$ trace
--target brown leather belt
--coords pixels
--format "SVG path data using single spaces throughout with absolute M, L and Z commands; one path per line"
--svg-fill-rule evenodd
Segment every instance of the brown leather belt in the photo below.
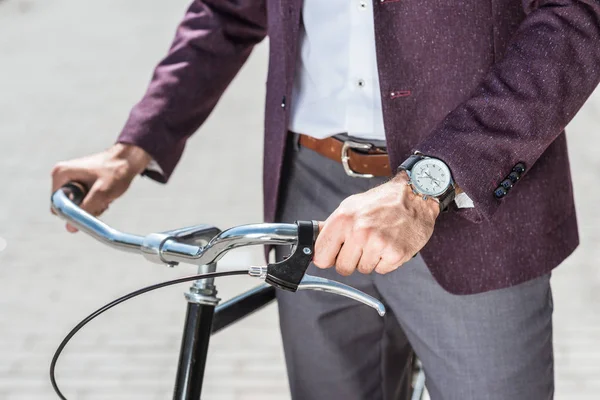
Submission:
M 368 178 L 375 177 L 390 177 L 392 174 L 387 152 L 383 149 L 376 147 L 369 143 L 365 143 L 352 141 L 343 141 L 334 137 L 330 137 L 325 139 L 317 139 L 307 135 L 299 134 L 299 144 L 304 147 L 308 148 L 334 161 L 342 163 L 346 173 L 350 176 Z

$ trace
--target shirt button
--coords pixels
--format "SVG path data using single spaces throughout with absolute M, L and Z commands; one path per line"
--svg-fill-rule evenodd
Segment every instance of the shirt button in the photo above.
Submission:
M 359 79 L 357 82 L 357 86 L 362 88 L 363 87 L 365 86 L 365 81 L 363 79 Z
M 360 1 L 360 8 L 364 10 L 365 8 L 366 10 L 366 2 L 362 1 Z

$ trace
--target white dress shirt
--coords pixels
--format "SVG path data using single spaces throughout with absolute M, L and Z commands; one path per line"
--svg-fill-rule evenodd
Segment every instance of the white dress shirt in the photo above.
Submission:
M 385 140 L 382 109 L 376 56 L 372 2 L 367 0 L 304 0 L 302 15 L 303 24 L 300 29 L 299 56 L 297 63 L 291 106 L 290 130 L 319 138 L 324 138 L 341 133 L 347 133 L 351 136 L 368 139 Z
M 319 139 L 346 132 L 351 136 L 366 139 L 385 140 L 385 135 L 376 55 L 372 1 L 365 0 L 304 0 L 299 41 L 299 53 L 292 95 L 290 122 L 288 128 L 294 132 L 306 134 Z M 473 202 L 464 192 L 456 196 L 455 202 L 459 208 L 473 208 Z

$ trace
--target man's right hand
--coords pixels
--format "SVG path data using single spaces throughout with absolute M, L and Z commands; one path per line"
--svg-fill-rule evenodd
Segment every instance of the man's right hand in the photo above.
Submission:
M 117 143 L 106 151 L 81 158 L 57 163 L 52 170 L 52 194 L 67 183 L 75 181 L 84 184 L 89 188 L 89 192 L 79 207 L 95 216 L 99 216 L 107 209 L 110 203 L 122 195 L 129 187 L 133 179 L 145 169 L 151 160 L 151 156 L 141 148 L 136 146 Z M 77 232 L 76 228 L 67 223 L 67 230 L 71 232 Z

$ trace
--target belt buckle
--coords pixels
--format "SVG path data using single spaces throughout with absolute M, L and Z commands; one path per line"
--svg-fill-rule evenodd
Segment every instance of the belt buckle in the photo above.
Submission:
M 371 174 L 361 174 L 353 171 L 349 165 L 349 159 L 348 150 L 351 149 L 367 150 L 372 149 L 373 145 L 369 143 L 362 143 L 351 141 L 344 141 L 341 152 L 341 160 L 344 170 L 348 176 L 362 178 L 372 178 L 375 176 Z

